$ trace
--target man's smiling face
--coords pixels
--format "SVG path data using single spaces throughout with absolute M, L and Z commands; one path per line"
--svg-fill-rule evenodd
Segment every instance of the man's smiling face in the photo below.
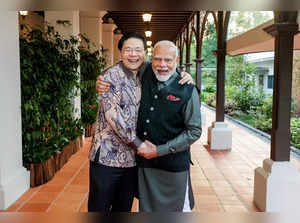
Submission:
M 121 59 L 125 67 L 134 73 L 137 73 L 138 70 L 144 61 L 145 57 L 145 51 L 143 41 L 139 39 L 135 38 L 130 38 L 124 42 L 121 52 Z
M 155 48 L 154 51 L 152 59 L 152 68 L 156 76 L 159 81 L 165 81 L 169 79 L 175 71 L 176 69 L 177 64 L 176 62 L 177 58 L 176 53 L 176 48 L 166 45 L 160 45 Z

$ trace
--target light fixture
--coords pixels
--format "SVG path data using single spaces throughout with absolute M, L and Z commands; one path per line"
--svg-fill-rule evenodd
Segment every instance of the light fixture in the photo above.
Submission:
M 152 52 L 148 52 L 147 55 L 150 56 L 152 55 Z
M 150 22 L 151 20 L 152 14 L 148 13 L 146 13 L 142 15 L 144 23 L 145 22 Z
M 25 16 L 27 16 L 28 15 L 28 11 L 19 11 L 20 15 Z
M 152 32 L 148 30 L 146 31 L 145 32 L 146 37 L 151 37 L 152 33 Z
M 147 51 L 150 52 L 152 51 L 152 48 L 148 47 L 150 48 L 147 48 Z
M 146 42 L 147 46 L 151 46 L 152 45 L 152 41 L 148 41 Z

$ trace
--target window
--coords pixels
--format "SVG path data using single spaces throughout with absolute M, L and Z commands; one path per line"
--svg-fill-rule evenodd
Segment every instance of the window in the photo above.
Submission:
M 256 72 L 258 75 L 258 82 L 259 88 L 260 86 L 263 90 L 265 86 L 264 84 L 264 80 L 266 76 L 269 72 L 269 69 L 265 67 L 258 67 L 256 68 Z
M 269 89 L 273 89 L 274 76 L 268 76 L 268 87 Z
M 259 75 L 259 86 L 263 88 L 264 86 L 264 75 Z

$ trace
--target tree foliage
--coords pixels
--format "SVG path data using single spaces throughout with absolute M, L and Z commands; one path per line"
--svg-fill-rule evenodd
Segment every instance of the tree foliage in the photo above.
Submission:
M 261 11 L 237 11 L 231 13 L 229 25 L 228 29 L 228 39 L 232 38 L 245 32 L 273 18 L 273 12 Z
M 101 49 L 92 51 L 90 46 L 92 44 L 88 38 L 83 35 L 75 36 L 64 38 L 51 26 L 46 24 L 45 28 L 35 29 L 23 26 L 23 32 L 20 38 L 21 89 L 21 95 L 23 160 L 26 163 L 40 163 L 46 160 L 56 153 L 61 151 L 65 145 L 79 136 L 83 132 L 83 128 L 93 123 L 96 118 L 98 103 L 95 85 L 96 78 L 103 71 L 105 64 L 105 59 Z M 75 117 L 74 99 L 78 95 L 78 87 L 81 91 L 81 119 Z M 57 20 L 57 24 L 64 26 L 71 26 L 70 22 Z M 85 43 L 85 47 L 79 45 L 79 38 Z
M 216 57 L 213 53 L 213 51 L 217 49 L 217 41 L 216 28 L 214 24 L 215 23 L 210 23 L 208 22 L 206 26 L 205 33 L 203 40 L 202 55 L 203 60 L 204 58 L 203 65 L 201 66 L 211 68 L 216 67 Z
M 95 121 L 98 108 L 98 98 L 96 90 L 96 80 L 103 70 L 106 64 L 105 59 L 103 55 L 103 48 L 98 49 L 93 51 L 91 45 L 90 41 L 85 35 L 81 35 L 81 39 L 85 42 L 85 47 L 79 47 L 80 55 L 80 65 L 81 81 L 80 79 L 81 87 L 81 110 L 82 114 L 81 117 L 83 126 L 86 127 L 93 124 Z

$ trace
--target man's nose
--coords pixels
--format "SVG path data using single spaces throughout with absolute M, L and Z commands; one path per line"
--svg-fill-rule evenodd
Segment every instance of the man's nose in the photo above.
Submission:
M 163 58 L 160 62 L 160 66 L 165 67 L 166 65 L 165 59 L 164 61 Z
M 136 50 L 133 49 L 131 50 L 129 55 L 134 56 L 138 55 L 137 54 Z

